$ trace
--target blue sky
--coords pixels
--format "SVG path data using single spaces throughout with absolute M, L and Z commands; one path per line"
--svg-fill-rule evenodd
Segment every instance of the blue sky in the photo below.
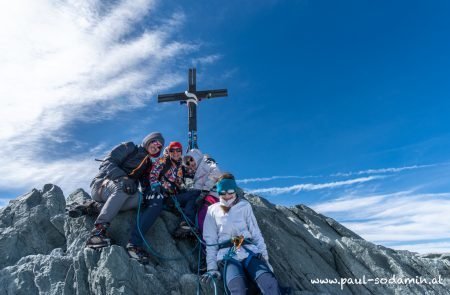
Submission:
M 0 40 L 3 51 L 0 60 L 0 118 L 0 173 L 0 205 L 47 182 L 62 186 L 66 196 L 79 187 L 86 188 L 98 168 L 94 158 L 102 157 L 115 145 L 124 141 L 140 142 L 147 133 L 157 130 L 163 132 L 167 141 L 187 142 L 187 107 L 176 103 L 156 104 L 156 94 L 185 91 L 187 87 L 187 68 L 196 66 L 197 70 L 197 89 L 228 88 L 229 96 L 201 102 L 198 111 L 200 148 L 215 157 L 222 169 L 235 173 L 242 187 L 281 205 L 306 204 L 321 213 L 336 219 L 368 240 L 394 248 L 423 252 L 450 252 L 450 187 L 448 183 L 450 171 L 449 77 L 450 73 L 450 3 L 443 1 L 424 2 L 420 1 L 257 1 L 149 1 L 60 1 L 38 0 L 3 4 L 0 13 Z

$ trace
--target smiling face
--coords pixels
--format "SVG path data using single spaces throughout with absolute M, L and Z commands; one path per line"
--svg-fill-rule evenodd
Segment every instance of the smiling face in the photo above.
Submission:
M 171 159 L 175 161 L 179 161 L 180 160 L 182 155 L 182 151 L 181 148 L 170 148 L 169 151 L 169 155 Z
M 196 162 L 192 156 L 186 156 L 184 159 L 184 163 L 187 168 L 193 171 L 195 171 L 197 167 L 197 166 Z
M 155 155 L 159 153 L 162 147 L 162 145 L 159 141 L 155 140 L 150 143 L 147 148 L 147 152 L 151 155 Z

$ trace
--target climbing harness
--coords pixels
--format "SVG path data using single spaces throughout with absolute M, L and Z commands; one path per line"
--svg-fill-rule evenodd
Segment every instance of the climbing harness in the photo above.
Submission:
M 228 262 L 231 260 L 237 261 L 233 257 L 242 246 L 249 254 L 246 261 L 246 267 L 251 259 L 251 257 L 257 255 L 244 246 L 247 244 L 253 244 L 252 239 L 245 239 L 243 235 L 232 237 L 232 239 L 221 243 L 212 244 L 208 244 L 202 240 L 195 229 L 196 227 L 184 213 L 177 199 L 173 196 L 171 196 L 176 208 L 188 225 L 192 233 L 197 240 L 197 244 L 191 252 L 192 253 L 198 248 L 198 262 L 197 275 L 200 276 L 200 270 L 202 250 L 201 244 L 205 246 L 217 246 L 221 249 L 225 248 L 229 248 L 228 253 L 225 255 L 223 260 L 225 261 L 223 273 L 224 289 L 226 294 L 229 294 L 226 284 L 226 270 Z M 174 257 L 176 258 L 165 257 L 161 255 L 154 250 L 146 239 L 140 228 L 140 214 L 142 197 L 142 193 L 139 191 L 139 202 L 136 221 L 137 228 L 140 236 L 149 252 L 156 257 L 162 260 L 179 260 L 184 258 L 184 256 Z M 217 295 L 217 284 L 213 276 L 211 277 L 214 289 L 214 294 Z M 200 280 L 198 280 L 197 291 L 197 295 L 199 295 L 201 287 Z M 210 275 L 207 272 L 206 275 Z

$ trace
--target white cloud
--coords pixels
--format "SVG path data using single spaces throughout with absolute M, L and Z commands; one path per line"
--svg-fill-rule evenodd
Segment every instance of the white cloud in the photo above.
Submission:
M 282 194 L 293 193 L 295 194 L 301 191 L 310 191 L 324 189 L 341 187 L 342 186 L 357 184 L 383 178 L 383 176 L 371 176 L 367 177 L 352 179 L 343 181 L 329 182 L 331 183 L 313 184 L 310 183 L 306 184 L 301 184 L 285 187 L 277 187 L 258 189 L 251 190 L 247 190 L 249 193 L 258 194 L 279 195 Z
M 171 33 L 182 24 L 184 17 L 181 13 L 174 14 L 164 23 L 147 27 L 142 21 L 155 9 L 155 0 L 127 0 L 111 3 L 103 1 L 85 1 L 17 0 L 0 4 L 0 46 L 2 50 L 0 57 L 0 95 L 1 99 L 0 116 L 1 120 L 0 137 L 0 188 L 28 188 L 50 182 L 61 185 L 65 191 L 81 186 L 85 187 L 95 172 L 97 165 L 92 159 L 91 153 L 84 153 L 61 160 L 44 161 L 39 153 L 49 143 L 62 143 L 71 139 L 72 135 L 64 131 L 64 127 L 78 120 L 86 121 L 99 120 L 111 117 L 125 106 L 129 110 L 143 106 L 155 92 L 179 83 L 183 77 L 168 73 L 167 69 L 175 60 L 196 49 L 198 45 L 186 44 L 170 40 Z
M 45 162 L 39 161 L 31 165 L 21 166 L 27 164 L 22 161 L 13 161 L 7 162 L 1 170 L 6 171 L 13 171 L 13 173 L 3 175 L 0 183 L 3 189 L 10 189 L 20 187 L 17 181 L 22 181 L 30 191 L 32 187 L 41 188 L 43 184 L 50 183 L 56 184 L 61 186 L 65 192 L 66 196 L 78 188 L 82 188 L 89 192 L 89 183 L 98 170 L 98 164 L 90 157 L 84 154 L 79 157 L 50 162 Z
M 395 249 L 401 249 L 399 242 L 404 245 L 418 244 L 412 248 L 403 248 L 423 253 L 431 252 L 427 245 L 450 236 L 450 230 L 448 224 L 450 224 L 450 193 L 420 194 L 410 191 L 405 191 L 393 194 L 365 196 L 355 196 L 333 200 L 311 206 L 317 212 L 334 217 L 344 225 L 369 241 L 385 245 L 395 245 Z M 446 252 L 450 252 L 450 247 L 445 248 L 442 244 Z
M 389 168 L 374 169 L 362 170 L 364 171 L 350 172 L 342 173 L 342 172 L 333 174 L 330 176 L 341 176 L 346 177 L 354 175 L 374 174 L 395 173 L 401 172 L 403 171 L 412 170 L 432 167 L 437 165 L 434 164 L 432 165 L 417 165 L 401 167 Z
M 442 164 L 421 165 L 417 165 L 401 167 L 397 167 L 376 169 L 369 169 L 360 171 L 352 172 L 340 172 L 329 175 L 331 177 L 345 177 L 357 175 L 374 174 L 384 174 L 397 173 L 410 170 L 414 170 L 424 168 L 434 167 L 438 165 L 443 165 L 448 163 L 440 163 Z M 274 176 L 268 177 L 252 178 L 237 180 L 238 183 L 245 183 L 243 184 L 254 182 L 265 182 L 280 179 L 299 179 L 314 178 L 323 177 L 323 175 L 310 175 L 308 176 Z
M 241 183 L 245 184 L 253 182 L 265 182 L 280 179 L 302 179 L 318 177 L 319 176 L 273 176 L 269 177 L 259 178 L 255 178 L 243 179 L 237 180 L 237 183 Z
M 203 56 L 205 57 L 196 58 L 192 60 L 192 63 L 194 66 L 197 65 L 211 64 L 214 63 L 222 58 L 222 55 L 216 54 L 211 54 L 213 55 Z
M 450 247 L 450 242 L 435 242 L 431 243 L 427 243 L 407 244 L 409 243 L 392 246 L 389 247 L 398 250 L 403 250 L 407 249 L 409 251 L 416 252 L 424 254 L 429 253 L 449 253 Z

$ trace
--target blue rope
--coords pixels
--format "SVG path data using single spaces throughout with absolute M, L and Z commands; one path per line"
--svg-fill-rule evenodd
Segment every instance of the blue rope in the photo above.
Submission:
M 193 223 L 189 219 L 184 213 L 177 199 L 172 195 L 172 199 L 177 209 L 180 213 L 188 225 L 191 231 L 197 239 L 198 243 L 202 244 L 206 246 L 219 246 L 228 243 L 228 241 L 220 243 L 212 244 L 208 244 L 201 239 L 191 225 Z M 229 252 L 225 255 L 223 259 L 225 262 L 223 273 L 223 279 L 225 294 L 229 295 L 228 289 L 226 285 L 226 272 L 228 264 L 228 261 L 232 259 L 236 252 L 235 246 L 229 248 Z M 210 276 L 214 285 L 215 295 L 217 295 L 217 288 L 216 283 L 214 277 Z M 198 281 L 198 285 L 197 294 L 199 294 L 200 285 L 200 281 Z M 248 243 L 252 243 L 252 240 L 245 239 Z M 199 254 L 199 264 L 200 266 L 200 261 L 201 254 Z M 200 267 L 199 265 L 198 270 L 198 276 L 200 272 Z M 201 246 L 198 253 L 201 251 Z M 245 246 L 244 249 L 248 250 Z
M 202 244 L 206 246 L 214 246 L 224 244 L 224 243 L 211 244 L 207 244 L 201 239 L 197 233 L 193 228 L 192 223 L 189 219 L 185 214 L 180 205 L 177 199 L 173 196 L 171 196 L 176 208 L 182 216 L 184 220 L 185 220 L 194 236 L 196 237 L 197 241 L 197 245 Z M 199 278 L 198 280 L 197 287 L 197 295 L 199 295 L 201 287 L 200 282 L 200 276 L 201 254 L 201 247 L 199 247 L 198 262 L 198 269 L 197 274 Z M 214 294 L 217 295 L 217 285 L 215 280 L 214 277 L 210 276 L 211 277 L 214 288 Z
M 218 294 L 216 281 L 214 277 L 215 276 L 213 276 L 209 274 L 207 274 L 210 278 L 211 279 L 210 282 L 212 282 L 214 289 L 214 294 L 216 295 Z M 199 294 L 198 292 L 197 294 Z
M 205 246 L 219 246 L 228 243 L 228 241 L 226 242 L 212 244 L 208 244 L 201 239 L 197 233 L 193 228 L 192 223 L 183 211 L 177 199 L 173 196 L 171 196 L 176 208 L 182 216 L 188 225 L 190 230 L 197 239 L 197 244 L 191 252 L 192 254 L 198 246 L 199 248 L 198 261 L 198 269 L 197 273 L 200 278 L 201 252 L 201 246 L 199 247 L 200 243 Z M 146 240 L 141 230 L 140 225 L 140 214 L 142 197 L 142 193 L 139 191 L 139 202 L 137 215 L 136 224 L 139 234 L 145 245 L 152 254 L 158 258 L 164 260 L 179 260 L 184 258 L 184 256 L 177 257 L 175 258 L 165 257 L 157 253 Z M 226 294 L 228 294 L 228 290 L 226 284 L 226 271 L 228 262 L 235 254 L 235 248 L 236 247 L 232 246 L 224 257 L 225 262 L 223 274 L 224 288 Z M 217 295 L 217 285 L 214 277 L 210 275 L 214 288 L 214 294 Z M 197 294 L 199 295 L 201 287 L 199 278 L 197 288 Z
M 202 240 L 197 233 L 193 228 L 192 223 L 189 219 L 185 214 L 182 209 L 177 199 L 173 196 L 171 196 L 176 208 L 182 216 L 184 220 L 185 220 L 194 236 L 195 236 L 199 243 L 203 244 L 205 246 L 219 246 L 228 243 L 228 242 L 217 243 L 215 244 L 208 244 Z
M 139 192 L 139 201 L 137 214 L 136 221 L 136 225 L 140 236 L 144 243 L 146 247 L 151 253 L 153 255 L 158 258 L 162 260 L 180 260 L 186 258 L 183 256 L 181 256 L 173 258 L 169 257 L 165 257 L 156 252 L 147 241 L 140 227 L 140 214 L 141 208 L 142 194 L 143 193 Z M 192 253 L 194 252 L 199 245 L 198 241 L 196 245 L 191 252 Z

